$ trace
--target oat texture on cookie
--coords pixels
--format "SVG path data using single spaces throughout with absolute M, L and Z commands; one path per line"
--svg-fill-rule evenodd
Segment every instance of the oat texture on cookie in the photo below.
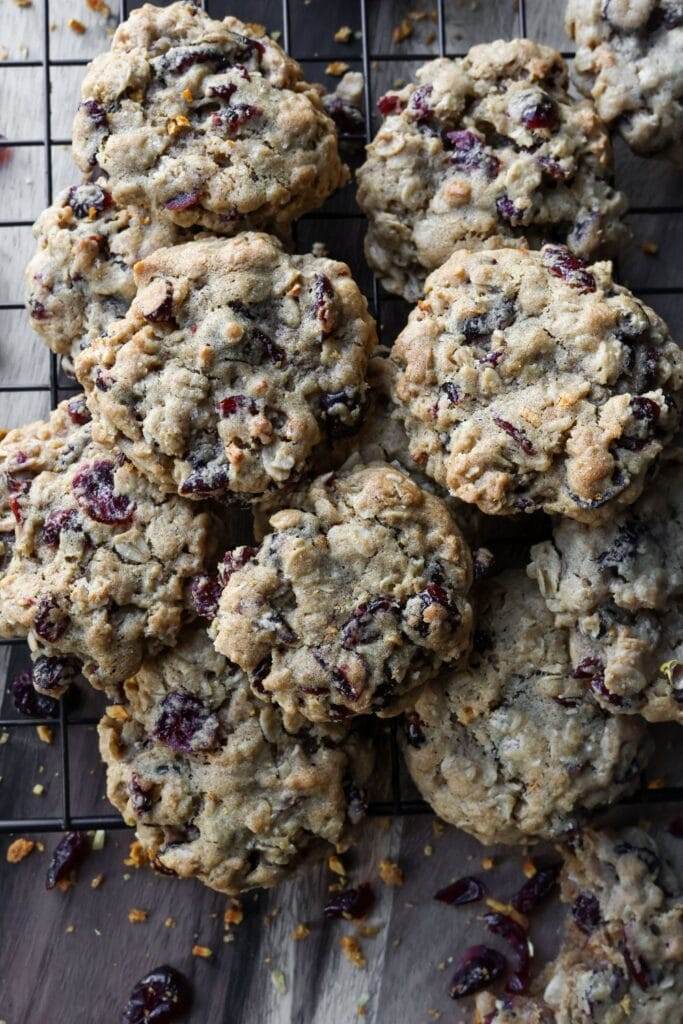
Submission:
M 415 82 L 381 97 L 377 105 L 385 120 L 367 150 L 367 160 L 358 173 L 358 201 L 370 220 L 365 246 L 368 261 L 387 289 L 413 301 L 421 295 L 426 276 L 459 248 L 479 248 L 525 240 L 535 248 L 545 241 L 565 242 L 575 255 L 589 259 L 613 250 L 626 233 L 620 218 L 626 209 L 626 198 L 611 185 L 612 158 L 607 132 L 589 102 L 572 100 L 567 90 L 567 70 L 560 53 L 528 40 L 516 39 L 472 47 L 465 59 L 436 59 L 418 69 Z
M 640 496 L 649 469 L 671 439 L 678 423 L 683 371 L 683 355 L 659 316 L 613 279 L 611 263 L 584 264 L 564 246 L 547 245 L 540 251 L 457 252 L 427 280 L 425 299 L 417 304 L 391 352 L 399 368 L 394 390 L 403 412 L 412 458 L 454 495 L 493 515 L 542 510 L 590 523 L 604 521 Z
M 255 887 L 271 887 L 312 856 L 345 849 L 365 811 L 364 787 L 369 778 L 374 760 L 370 738 L 344 724 L 313 725 L 295 714 L 284 720 L 279 708 L 254 697 L 245 673 L 215 651 L 204 629 L 190 626 L 175 649 L 147 662 L 125 685 L 124 714 L 105 714 L 99 727 L 101 753 L 107 766 L 107 795 L 135 830 L 150 858 L 164 870 L 182 877 L 196 877 L 212 888 L 231 894 Z

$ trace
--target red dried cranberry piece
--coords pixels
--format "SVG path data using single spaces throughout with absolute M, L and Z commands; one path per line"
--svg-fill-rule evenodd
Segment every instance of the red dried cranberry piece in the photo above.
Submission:
M 35 300 L 30 300 L 28 304 L 31 317 L 38 321 L 44 321 L 50 318 L 50 315 L 43 304 Z
M 258 329 L 254 328 L 250 334 L 250 340 L 254 347 L 255 353 L 255 359 L 257 364 L 267 361 L 279 366 L 284 365 L 286 358 L 285 351 L 271 340 L 268 336 Z
M 135 504 L 125 495 L 115 495 L 114 490 L 114 463 L 106 460 L 97 460 L 82 468 L 73 478 L 72 489 L 76 500 L 81 508 L 95 521 L 109 525 L 121 525 L 130 522 L 135 510 Z
M 200 64 L 214 64 L 216 71 L 224 70 L 230 66 L 232 62 L 228 56 L 220 49 L 202 46 L 197 44 L 170 49 L 159 61 L 160 70 L 164 75 L 171 74 L 181 75 L 191 67 Z
M 201 197 L 201 192 L 195 191 L 180 193 L 165 202 L 164 206 L 167 210 L 174 211 L 183 211 L 194 207 L 200 203 Z
M 466 950 L 452 978 L 449 993 L 452 999 L 459 999 L 479 991 L 489 985 L 501 976 L 506 969 L 507 963 L 505 958 L 499 951 L 484 945 L 475 945 Z
M 191 1005 L 191 991 L 188 983 L 181 973 L 169 965 L 162 965 L 147 973 L 134 987 L 122 1015 L 121 1024 L 168 1024 L 187 1012 Z
M 457 906 L 479 901 L 486 895 L 487 890 L 483 883 L 473 876 L 466 876 L 441 889 L 435 894 L 434 899 L 449 905 Z
M 329 436 L 336 438 L 346 436 L 357 429 L 362 407 L 361 392 L 356 388 L 349 387 L 340 391 L 323 393 L 320 397 L 320 408 Z
M 269 675 L 272 665 L 272 655 L 268 654 L 257 664 L 251 675 L 250 679 L 253 689 L 257 692 L 262 694 L 266 691 L 263 686 L 263 680 Z
M 229 101 L 234 93 L 237 91 L 237 85 L 231 82 L 210 86 L 207 92 L 208 97 L 213 98 L 220 98 Z
M 218 402 L 216 408 L 220 416 L 226 418 L 244 410 L 250 415 L 256 415 L 258 411 L 258 406 L 254 399 L 244 395 L 239 394 L 226 397 Z
M 508 915 L 494 912 L 484 914 L 484 920 L 488 929 L 494 934 L 502 937 L 511 946 L 514 955 L 513 974 L 508 981 L 507 990 L 518 994 L 527 990 L 529 982 L 530 964 L 530 953 L 527 933 L 521 924 Z
M 91 415 L 86 403 L 84 394 L 78 394 L 68 401 L 67 411 L 69 416 L 73 423 L 79 425 L 83 425 L 91 421 Z
M 156 308 L 148 312 L 143 313 L 144 319 L 148 322 L 153 324 L 162 323 L 167 323 L 173 320 L 173 286 L 170 281 L 166 281 L 164 297 Z
M 44 523 L 41 533 L 41 540 L 50 547 L 58 547 L 62 531 L 82 532 L 82 522 L 79 513 L 74 509 L 56 509 L 49 514 Z
M 321 325 L 324 334 L 330 334 L 334 329 L 336 321 L 333 305 L 335 294 L 334 288 L 328 277 L 321 273 L 316 273 L 314 278 L 313 289 L 314 312 Z
M 417 88 L 410 97 L 408 109 L 418 124 L 426 124 L 431 118 L 433 114 L 433 109 L 427 98 L 432 94 L 433 88 L 430 84 Z
M 326 112 L 334 121 L 338 131 L 345 134 L 355 134 L 364 130 L 365 122 L 362 112 L 355 106 L 349 103 L 336 94 L 328 94 L 323 97 L 323 104 Z
M 645 421 L 652 426 L 657 423 L 659 419 L 661 410 L 659 405 L 654 401 L 644 396 L 635 396 L 631 399 L 630 406 L 634 418 Z
M 562 166 L 559 162 L 551 157 L 545 156 L 541 156 L 536 159 L 543 171 L 548 177 L 555 181 L 562 182 L 567 180 L 571 175 Z
M 594 657 L 588 656 L 581 661 L 575 668 L 572 673 L 572 677 L 576 679 L 589 679 L 591 688 L 595 694 L 601 696 L 609 702 L 618 707 L 623 706 L 623 698 L 610 692 L 605 685 L 604 676 L 604 666 L 601 660 Z
M 500 218 L 514 226 L 520 222 L 520 213 L 514 203 L 507 194 L 504 194 L 496 200 L 496 207 Z
M 91 184 L 70 187 L 67 197 L 67 202 L 77 218 L 82 219 L 90 215 L 91 208 L 99 213 L 110 207 L 113 202 L 111 195 L 97 185 Z
M 572 906 L 571 911 L 573 919 L 578 928 L 586 934 L 590 934 L 598 928 L 602 921 L 600 906 L 598 899 L 593 893 L 587 892 L 580 892 L 576 898 Z
M 351 919 L 365 918 L 374 905 L 375 897 L 372 888 L 368 883 L 362 883 L 358 887 L 347 889 L 339 893 L 335 893 L 326 904 L 324 908 L 324 916 L 328 919 L 336 919 L 340 918 Z
M 105 128 L 108 124 L 106 111 L 102 105 L 94 99 L 90 99 L 81 103 L 81 107 L 86 113 L 95 126 L 99 128 Z
M 73 657 L 55 657 L 39 656 L 33 664 L 33 685 L 40 690 L 66 691 L 80 670 L 80 663 Z
M 193 607 L 198 616 L 211 620 L 216 616 L 222 589 L 221 584 L 217 576 L 199 575 L 192 579 L 190 586 L 190 600 Z
M 77 831 L 72 831 L 66 833 L 54 849 L 46 878 L 46 887 L 49 891 L 59 882 L 68 878 L 72 871 L 76 869 L 83 861 L 90 851 L 91 847 L 90 839 L 85 832 Z
M 352 701 L 358 700 L 360 693 L 349 678 L 348 670 L 348 666 L 342 664 L 332 669 L 332 682 L 338 692 L 345 700 Z
M 393 598 L 385 597 L 378 597 L 357 607 L 342 628 L 342 646 L 347 649 L 352 649 L 360 645 L 372 643 L 379 639 L 381 633 L 379 629 L 373 626 L 378 615 L 386 612 L 398 620 L 401 612 L 401 604 Z
M 548 245 L 542 249 L 542 261 L 550 273 L 563 280 L 569 285 L 583 291 L 596 291 L 596 281 L 594 275 L 586 269 L 585 263 L 571 252 L 566 246 L 558 245 Z
M 379 111 L 384 117 L 401 112 L 403 108 L 403 103 L 399 96 L 390 94 L 385 94 L 377 100 L 377 107 Z
M 447 398 L 451 405 L 455 405 L 459 403 L 461 396 L 459 387 L 454 382 L 447 381 L 441 385 L 440 390 Z
M 183 481 L 179 489 L 181 495 L 188 495 L 209 496 L 225 490 L 229 483 L 229 468 L 226 463 L 219 461 L 209 465 L 203 465 L 193 470 Z
M 263 113 L 263 109 L 255 105 L 242 103 L 228 105 L 225 109 L 212 117 L 212 123 L 214 127 L 224 129 L 230 137 L 235 137 L 242 126 L 255 118 L 260 117 Z
M 512 904 L 521 914 L 528 915 L 547 898 L 557 885 L 561 864 L 557 863 L 546 867 L 538 868 L 535 875 L 526 881 L 512 899 Z
M 558 125 L 559 121 L 557 107 L 553 99 L 545 93 L 540 96 L 523 109 L 520 118 L 525 127 L 533 132 L 538 130 L 553 131 Z
M 39 601 L 34 620 L 33 627 L 37 636 L 48 643 L 54 643 L 62 637 L 69 624 L 69 617 L 58 605 L 54 598 L 48 595 L 42 595 Z
M 424 723 L 416 712 L 406 714 L 405 719 L 406 739 L 409 745 L 417 749 L 425 745 L 427 739 L 423 730 Z
M 423 618 L 425 610 L 434 605 L 439 605 L 447 610 L 450 623 L 455 626 L 459 624 L 461 617 L 457 608 L 452 602 L 446 589 L 437 583 L 428 583 L 424 590 L 415 595 L 421 605 L 421 617 L 415 629 L 422 638 L 428 636 L 431 624 Z
M 469 130 L 460 130 L 443 133 L 444 144 L 447 149 L 453 149 L 449 160 L 460 172 L 469 173 L 480 170 L 490 179 L 495 178 L 500 168 L 499 160 L 493 155 L 487 152 L 482 139 Z
M 234 549 L 225 553 L 222 560 L 218 565 L 218 577 L 222 586 L 224 587 L 233 574 L 253 559 L 257 552 L 256 548 L 244 545 Z
M 182 691 L 170 692 L 164 699 L 154 729 L 155 736 L 172 749 L 180 752 L 203 751 L 215 749 L 219 742 L 219 724 L 216 716 L 209 712 L 201 700 L 195 696 Z
M 51 697 L 39 693 L 34 689 L 31 671 L 24 671 L 13 679 L 10 688 L 12 699 L 16 710 L 23 715 L 30 718 L 57 718 L 59 711 L 59 703 Z
M 128 790 L 133 808 L 137 814 L 145 813 L 151 810 L 153 799 L 152 801 L 153 784 L 147 781 L 143 781 L 136 773 L 133 773 L 128 784 Z
M 517 443 L 524 453 L 531 456 L 535 454 L 535 448 L 530 440 L 521 428 L 516 427 L 508 421 L 494 415 L 493 421 L 498 427 L 504 431 Z
M 461 328 L 466 344 L 470 345 L 490 340 L 492 333 L 497 330 L 503 330 L 514 323 L 516 312 L 515 303 L 509 299 L 501 298 L 495 301 L 486 313 L 469 317 L 462 321 Z

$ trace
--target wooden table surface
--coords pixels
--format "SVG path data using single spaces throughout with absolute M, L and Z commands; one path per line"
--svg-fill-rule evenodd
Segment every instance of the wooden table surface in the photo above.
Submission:
M 43 889 L 48 854 L 57 836 L 35 836 L 48 848 L 11 867 L 4 858 L 11 836 L 0 836 L 0 1024 L 115 1024 L 131 986 L 150 968 L 167 961 L 191 978 L 195 995 L 190 1024 L 337 1024 L 365 1019 L 370 1024 L 419 1024 L 440 1018 L 449 1024 L 468 1020 L 468 1009 L 447 999 L 449 960 L 486 935 L 476 914 L 433 903 L 436 889 L 464 873 L 485 874 L 491 891 L 505 898 L 521 884 L 522 850 L 488 850 L 453 828 L 437 829 L 431 816 L 370 820 L 358 848 L 345 858 L 352 881 L 372 880 L 379 900 L 370 920 L 379 926 L 376 936 L 360 939 L 368 964 L 362 971 L 345 960 L 338 939 L 355 931 L 350 923 L 323 922 L 321 911 L 332 876 L 323 864 L 274 892 L 246 896 L 243 923 L 226 935 L 222 924 L 226 899 L 192 882 L 183 883 L 124 865 L 132 833 L 109 831 L 104 848 L 89 857 L 74 888 L 65 893 Z M 0 425 L 7 427 L 47 413 L 50 401 L 47 351 L 29 329 L 24 310 L 5 307 L 22 303 L 22 272 L 34 245 L 29 224 L 48 201 L 43 144 L 0 150 L 0 220 L 25 224 L 0 227 L 0 379 L 3 386 L 38 386 L 36 392 L 0 392 Z M 617 144 L 617 183 L 630 194 L 635 241 L 620 261 L 621 275 L 681 332 L 683 262 L 678 257 L 683 214 L 657 211 L 682 202 L 681 176 L 661 162 L 636 160 Z M 50 121 L 53 194 L 78 178 L 67 147 L 83 67 L 59 63 L 88 58 L 107 46 L 111 25 L 82 0 L 49 0 L 48 39 L 51 83 Z M 12 0 L 0 0 L 0 47 L 9 51 L 0 65 L 0 134 L 15 140 L 43 140 L 46 116 L 43 67 L 44 31 L 44 0 L 20 7 Z M 61 794 L 59 746 L 41 743 L 32 727 L 12 730 L 0 750 L 0 818 L 59 815 Z M 409 11 L 432 8 L 434 0 L 367 0 L 370 54 L 399 60 L 372 60 L 372 97 L 412 74 L 421 61 L 409 55 L 438 54 L 430 18 L 415 22 L 413 36 L 396 44 L 391 31 Z M 291 0 L 291 50 L 305 59 L 308 77 L 331 83 L 324 70 L 331 57 L 361 68 L 361 41 L 336 44 L 332 34 L 343 23 L 360 30 L 360 3 L 323 0 Z M 445 0 L 448 51 L 463 51 L 474 43 L 518 34 L 518 13 L 513 0 Z M 297 242 L 302 250 L 317 240 L 326 241 L 331 255 L 349 261 L 360 285 L 371 295 L 371 278 L 362 258 L 362 220 L 334 221 L 325 212 L 357 211 L 350 186 L 318 215 L 301 223 Z M 104 774 L 97 758 L 95 729 L 81 726 L 70 731 L 73 814 L 105 813 Z M 528 35 L 566 50 L 562 27 L 563 0 L 526 0 Z M 650 776 L 683 783 L 676 728 L 661 728 Z M 282 32 L 281 2 L 238 0 L 236 4 L 211 6 L 211 14 L 233 13 Z M 556 946 L 561 912 L 553 903 L 535 921 L 533 937 L 540 963 Z M 405 320 L 406 306 L 390 299 L 380 307 L 384 340 L 390 342 Z M 620 812 L 618 816 L 664 826 L 674 813 L 673 807 L 649 805 Z M 377 866 L 384 856 L 399 862 L 407 877 L 402 888 L 388 889 L 378 881 Z M 0 648 L 0 691 L 26 658 L 21 649 Z M 86 693 L 79 713 L 97 715 L 98 696 Z M 146 923 L 130 924 L 127 912 L 136 907 L 149 911 Z M 307 939 L 294 941 L 291 931 L 303 921 L 312 929 Z M 682 861 L 683 844 L 667 837 L 667 852 Z M 195 942 L 214 952 L 206 961 L 190 954 Z M 68 27 L 69 18 L 78 18 L 87 28 L 81 36 Z M 657 243 L 657 255 L 646 255 L 639 246 L 644 240 Z M 480 860 L 490 853 L 494 870 L 484 873 Z M 89 881 L 103 873 L 104 883 L 94 890 Z M 44 796 L 32 795 L 36 782 L 45 785 Z M 13 713 L 5 698 L 1 713 Z

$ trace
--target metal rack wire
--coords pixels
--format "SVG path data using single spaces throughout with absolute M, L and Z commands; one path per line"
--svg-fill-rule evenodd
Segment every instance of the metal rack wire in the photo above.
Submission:
M 28 718 L 0 717 L 0 729 L 9 730 L 46 725 L 56 727 L 58 733 L 61 792 L 60 813 L 52 816 L 23 818 L 0 818 L 0 833 L 27 832 L 56 832 L 74 829 L 118 829 L 128 827 L 117 814 L 73 814 L 69 749 L 71 729 L 96 726 L 98 718 L 73 715 L 62 700 L 57 720 Z M 69 143 L 52 135 L 51 120 L 50 71 L 57 67 L 86 67 L 86 59 L 52 60 L 50 56 L 50 0 L 42 0 L 44 22 L 41 60 L 3 61 L 3 68 L 41 68 L 43 73 L 44 105 L 43 133 L 41 138 L 29 140 L 0 139 L 0 147 L 42 147 L 44 154 L 45 189 L 48 203 L 53 201 L 52 145 Z M 358 0 L 361 32 L 361 63 L 365 85 L 365 132 L 358 140 L 366 143 L 372 136 L 372 111 L 374 107 L 373 70 L 377 64 L 402 61 L 423 62 L 434 58 L 435 53 L 371 53 L 368 19 L 368 0 Z M 372 803 L 368 811 L 375 815 L 406 815 L 431 813 L 431 808 L 423 801 L 404 798 L 401 783 L 400 758 L 396 732 L 397 727 L 394 721 L 390 727 L 391 768 L 390 773 L 391 799 Z M 48 382 L 31 385 L 9 385 L 0 383 L 0 394 L 16 392 L 49 392 L 51 408 L 55 408 L 64 393 L 79 390 L 77 386 L 60 381 L 58 363 L 54 353 L 50 353 Z M 627 802 L 634 805 L 683 803 L 683 786 L 640 791 Z M 436 38 L 439 56 L 456 57 L 464 54 L 446 50 L 446 0 L 436 0 Z M 382 291 L 373 275 L 370 302 L 381 333 L 384 306 L 397 300 Z M 289 53 L 292 49 L 292 38 L 290 0 L 281 0 L 282 28 L 282 44 Z M 526 0 L 517 0 L 519 35 L 527 35 Z M 683 294 L 683 290 L 675 288 L 640 288 L 640 294 Z M 294 54 L 302 64 L 327 62 L 337 57 L 316 54 L 313 58 Z M 32 226 L 32 220 L 0 221 L 0 228 L 25 228 Z M 647 207 L 648 213 L 683 213 L 683 207 Z M 331 214 L 334 220 L 358 220 L 362 214 L 350 211 Z M 19 640 L 0 640 L 0 648 L 20 648 L 26 644 Z M 22 303 L 0 303 L 0 311 L 24 310 Z M 128 17 L 128 0 L 120 0 L 118 14 L 121 21 Z M 201 0 L 201 6 L 211 14 L 212 0 Z M 305 219 L 317 219 L 315 212 Z M 646 212 L 635 207 L 633 213 Z

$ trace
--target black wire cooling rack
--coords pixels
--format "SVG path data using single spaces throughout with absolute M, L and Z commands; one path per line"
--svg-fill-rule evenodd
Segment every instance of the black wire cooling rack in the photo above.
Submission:
M 56 729 L 59 748 L 59 774 L 61 782 L 61 813 L 43 817 L 0 818 L 0 833 L 29 832 L 58 832 L 73 829 L 118 829 L 127 827 L 118 814 L 73 814 L 70 755 L 70 730 L 96 726 L 99 717 L 80 716 L 68 710 L 67 702 L 61 701 L 58 719 L 0 717 L 0 730 L 17 730 L 46 725 Z M 435 0 L 437 53 L 371 53 L 368 14 L 373 0 L 351 0 L 337 6 L 340 22 L 356 13 L 360 18 L 361 42 L 360 63 L 364 77 L 365 131 L 356 135 L 342 136 L 342 140 L 362 144 L 372 138 L 372 113 L 376 98 L 372 79 L 381 65 L 394 62 L 422 63 L 437 56 L 464 56 L 464 52 L 446 49 L 446 0 Z M 52 145 L 64 142 L 54 137 L 51 126 L 51 70 L 60 67 L 86 67 L 87 59 L 52 60 L 50 54 L 50 0 L 41 0 L 43 13 L 42 56 L 39 60 L 3 61 L 2 68 L 40 68 L 42 72 L 44 99 L 43 131 L 40 138 L 21 140 L 0 138 L 0 148 L 42 147 L 44 154 L 45 189 L 48 203 L 53 201 Z M 433 813 L 424 801 L 403 797 L 396 721 L 389 724 L 390 774 L 390 799 L 370 803 L 369 812 L 374 815 L 405 815 Z M 47 382 L 33 385 L 0 385 L 0 395 L 15 392 L 48 392 L 52 410 L 65 394 L 81 390 L 72 382 L 61 379 L 56 355 L 52 351 L 49 355 L 49 378 Z M 282 46 L 303 64 L 324 63 L 339 56 L 299 56 L 293 46 L 291 0 L 281 0 Z M 683 803 L 683 787 L 675 786 L 641 791 L 623 803 L 641 805 Z M 385 308 L 399 300 L 383 292 L 373 275 L 369 298 L 381 334 Z M 527 35 L 527 0 L 516 0 L 519 36 Z M 325 213 L 324 219 L 359 222 L 363 216 L 357 211 Z M 640 294 L 654 293 L 683 296 L 683 288 L 639 288 Z M 683 212 L 681 207 L 648 207 L 642 210 L 632 207 L 630 211 L 664 214 Z M 32 220 L 0 221 L 0 228 L 31 228 Z M 0 640 L 0 648 L 27 648 L 23 640 Z M 118 16 L 122 22 L 129 14 L 127 0 L 119 0 Z M 25 309 L 21 303 L 0 303 L 0 311 L 16 311 Z M 201 0 L 201 6 L 210 14 L 214 13 L 212 0 Z M 16 660 L 10 656 L 10 676 Z M 303 219 L 316 220 L 315 212 Z M 571 59 L 572 52 L 562 54 Z

